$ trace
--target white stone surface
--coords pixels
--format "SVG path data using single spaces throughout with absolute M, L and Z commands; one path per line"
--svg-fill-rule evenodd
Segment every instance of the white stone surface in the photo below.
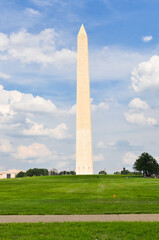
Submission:
M 76 127 L 76 173 L 77 175 L 88 174 L 93 174 L 92 145 L 91 121 L 91 116 L 90 93 L 89 71 L 88 48 L 88 40 L 86 32 L 83 25 L 82 25 L 78 34 L 77 49 L 77 104 Z

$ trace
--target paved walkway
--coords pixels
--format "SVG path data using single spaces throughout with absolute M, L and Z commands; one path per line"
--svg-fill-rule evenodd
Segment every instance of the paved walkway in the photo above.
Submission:
M 106 222 L 111 221 L 109 222 L 116 221 L 129 221 L 127 222 L 136 221 L 140 221 L 149 222 L 158 221 L 159 223 L 159 214 L 118 214 L 120 215 L 114 214 L 116 215 L 0 215 L 0 223 L 24 223 L 28 222 L 32 223 L 41 222 L 92 222 L 96 221 L 101 222 Z

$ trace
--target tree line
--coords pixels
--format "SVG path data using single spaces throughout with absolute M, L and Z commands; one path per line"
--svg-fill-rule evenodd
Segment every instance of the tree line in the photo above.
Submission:
M 30 169 L 25 172 L 21 171 L 15 176 L 18 178 L 25 177 L 40 176 L 56 175 L 74 175 L 76 174 L 75 171 L 62 171 L 58 173 L 57 171 L 50 171 L 49 173 L 48 169 L 42 168 L 32 168 L 34 169 Z
M 133 165 L 133 169 L 137 171 L 131 172 L 130 171 L 123 168 L 123 169 L 120 173 L 118 172 L 113 173 L 115 174 L 127 174 L 142 175 L 146 177 L 149 177 L 153 175 L 153 174 L 158 175 L 159 175 L 159 165 L 156 159 L 154 158 L 149 154 L 145 152 L 144 152 L 137 158 Z M 77 173 L 74 171 L 65 171 L 65 170 L 58 173 L 56 169 L 56 171 L 52 171 L 51 169 L 50 174 L 48 170 L 49 169 L 41 168 L 32 168 L 34 169 L 30 169 L 25 172 L 22 172 L 22 171 L 17 174 L 16 177 L 25 177 L 30 176 L 28 177 L 37 176 L 58 175 L 74 175 Z M 105 170 L 103 170 L 98 173 L 100 174 L 107 174 Z
M 142 175 L 146 177 L 149 177 L 153 175 L 159 175 L 159 165 L 156 159 L 154 158 L 149 154 L 145 152 L 144 152 L 137 158 L 133 165 L 134 172 L 130 172 L 130 171 L 124 168 L 123 169 L 121 172 L 116 172 L 113 174 L 129 175 L 133 174 L 134 175 Z M 99 174 L 106 174 L 106 171 L 102 170 L 104 171 L 100 171 Z

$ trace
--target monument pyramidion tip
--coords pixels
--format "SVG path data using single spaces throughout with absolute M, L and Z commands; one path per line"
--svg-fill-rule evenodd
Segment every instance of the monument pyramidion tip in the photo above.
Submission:
M 85 30 L 84 25 L 82 24 L 78 34 L 78 36 L 87 36 L 87 34 Z

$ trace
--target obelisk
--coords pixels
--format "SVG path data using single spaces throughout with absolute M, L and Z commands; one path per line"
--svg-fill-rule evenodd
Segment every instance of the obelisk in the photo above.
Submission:
M 86 32 L 84 28 L 83 23 L 78 34 L 77 45 L 77 102 L 76 125 L 76 173 L 77 175 L 88 174 L 93 174 L 93 169 L 92 148 L 92 143 L 91 120 L 91 115 L 90 92 L 89 71 L 88 48 L 88 40 Z

